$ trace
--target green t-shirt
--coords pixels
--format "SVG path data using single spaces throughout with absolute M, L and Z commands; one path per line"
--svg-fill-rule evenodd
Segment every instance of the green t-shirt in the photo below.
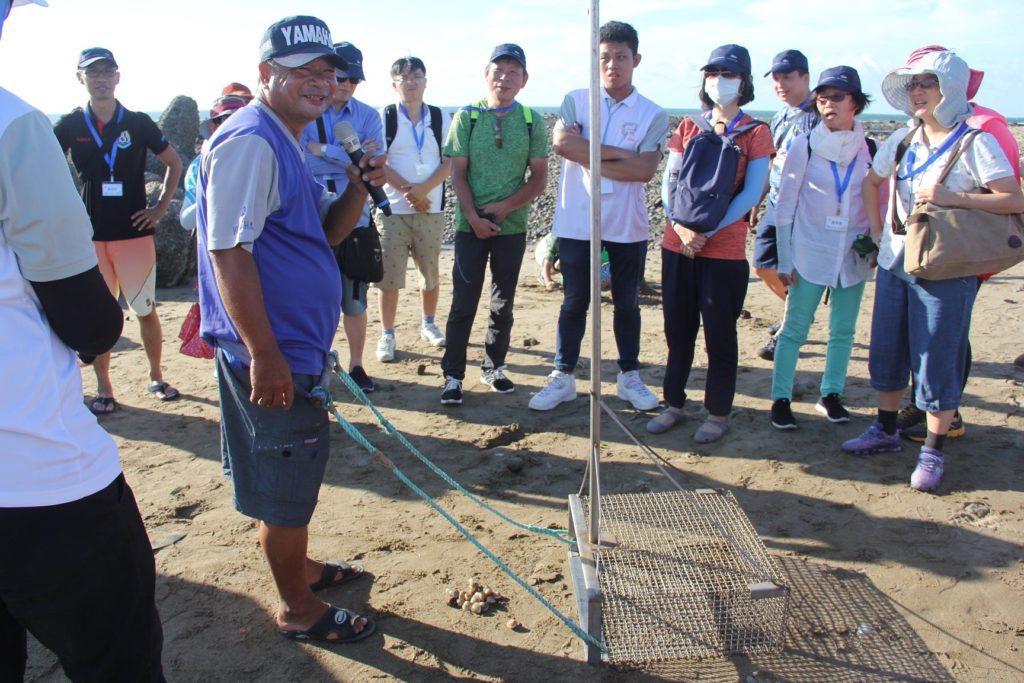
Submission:
M 471 111 L 461 110 L 455 114 L 444 150 L 444 156 L 469 158 L 467 177 L 477 207 L 509 197 L 525 183 L 525 174 L 531 159 L 548 157 L 547 129 L 541 116 L 532 109 L 532 130 L 529 134 L 522 105 L 516 103 L 515 108 L 504 115 L 501 132 L 503 144 L 501 148 L 496 147 L 496 115 L 489 111 L 481 111 L 470 136 Z M 526 232 L 529 208 L 529 204 L 510 213 L 500 226 L 502 235 L 517 234 Z M 456 208 L 456 230 L 469 232 L 471 228 L 460 204 Z M 472 106 L 486 108 L 487 104 L 484 100 Z

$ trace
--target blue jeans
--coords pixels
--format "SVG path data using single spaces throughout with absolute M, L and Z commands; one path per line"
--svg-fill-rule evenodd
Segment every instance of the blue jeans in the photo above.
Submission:
M 457 231 L 455 238 L 455 261 L 452 272 L 453 298 L 446 326 L 446 345 L 441 364 L 443 374 L 461 380 L 465 377 L 467 348 L 483 287 L 489 261 L 491 274 L 491 293 L 488 327 L 484 346 L 485 352 L 482 368 L 486 371 L 503 366 L 510 342 L 515 294 L 526 243 L 525 233 L 481 239 L 472 232 Z
M 800 349 L 807 339 L 810 327 L 823 294 L 827 287 L 809 282 L 798 275 L 797 281 L 789 287 L 784 324 L 776 346 L 771 397 L 773 401 L 782 398 L 791 399 L 795 372 Z M 833 288 L 830 295 L 829 334 L 824 373 L 821 380 L 820 391 L 822 396 L 834 393 L 843 394 L 856 326 L 865 283 L 861 282 L 850 287 Z
M 869 368 L 872 386 L 879 392 L 904 391 L 912 372 L 916 384 L 915 403 L 922 411 L 937 412 L 958 408 L 962 396 L 970 321 L 979 281 L 976 276 L 931 281 L 920 279 L 912 283 L 899 278 L 880 267 L 877 275 L 869 357 Z
M 611 274 L 611 289 L 613 305 L 613 329 L 618 351 L 618 366 L 622 372 L 638 370 L 641 323 L 639 303 L 639 289 L 644 270 L 648 242 L 620 243 L 603 241 L 602 245 L 608 251 Z M 559 256 L 563 283 L 564 297 L 558 320 L 556 343 L 555 368 L 563 372 L 574 373 L 579 359 L 582 340 L 586 330 L 587 313 L 590 305 L 590 241 L 559 238 Z

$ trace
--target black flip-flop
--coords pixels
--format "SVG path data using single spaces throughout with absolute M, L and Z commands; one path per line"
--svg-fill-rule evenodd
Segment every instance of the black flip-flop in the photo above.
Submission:
M 111 414 L 117 410 L 119 406 L 113 397 L 102 396 L 98 396 L 92 400 L 88 407 L 89 411 L 97 416 L 102 416 Z
M 326 561 L 319 579 L 310 585 L 310 590 L 316 592 L 331 587 L 344 584 L 350 581 L 360 578 L 364 573 L 363 567 L 357 565 L 353 565 L 343 561 L 336 560 L 334 561 Z
M 153 382 L 148 386 L 147 391 L 152 394 L 161 401 L 171 401 L 179 398 L 180 394 L 178 390 L 173 387 L 166 382 Z
M 356 642 L 365 639 L 374 633 L 376 627 L 374 622 L 349 610 L 331 605 L 321 619 L 308 629 L 303 631 L 294 631 L 279 629 L 279 633 L 285 638 L 318 642 L 328 644 L 340 644 Z M 359 618 L 367 619 L 363 629 L 357 633 L 353 630 L 352 624 Z M 337 637 L 331 638 L 332 634 Z

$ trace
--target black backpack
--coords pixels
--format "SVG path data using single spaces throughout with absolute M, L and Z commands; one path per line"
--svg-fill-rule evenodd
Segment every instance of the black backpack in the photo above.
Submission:
M 667 213 L 671 220 L 699 233 L 707 233 L 717 228 L 723 218 L 734 195 L 734 186 L 742 151 L 735 142 L 735 138 L 757 127 L 768 125 L 761 121 L 754 121 L 719 136 L 701 115 L 690 119 L 701 131 L 686 144 L 678 170 L 671 171 L 669 180 Z
M 396 105 L 392 104 L 384 107 L 385 151 L 389 150 L 397 133 L 398 123 L 398 109 Z M 444 142 L 442 138 L 442 115 L 439 107 L 424 104 L 429 110 L 431 119 L 430 126 L 438 147 L 439 153 L 443 158 L 444 148 Z M 441 196 L 441 211 L 445 210 L 446 196 L 446 183 L 442 183 Z

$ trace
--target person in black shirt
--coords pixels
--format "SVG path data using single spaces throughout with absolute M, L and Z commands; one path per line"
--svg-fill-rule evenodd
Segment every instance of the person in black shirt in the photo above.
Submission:
M 104 48 L 88 48 L 80 54 L 77 76 L 90 96 L 85 109 L 77 108 L 60 119 L 54 129 L 62 150 L 69 152 L 83 184 L 82 196 L 93 226 L 93 240 L 103 277 L 114 296 L 123 293 L 127 303 L 138 319 L 142 340 L 150 366 L 149 392 L 161 400 L 171 400 L 179 397 L 179 392 L 164 381 L 161 368 L 162 334 L 155 303 L 155 248 L 153 236 L 173 197 L 182 173 L 182 160 L 147 114 L 128 111 L 114 96 L 120 77 L 117 64 L 111 52 Z M 97 396 L 89 406 L 97 415 L 112 413 L 117 408 L 110 376 L 110 356 L 108 352 L 98 357 L 94 364 L 97 380 Z M 144 176 L 147 148 L 167 166 L 159 202 L 154 206 L 148 206 Z

